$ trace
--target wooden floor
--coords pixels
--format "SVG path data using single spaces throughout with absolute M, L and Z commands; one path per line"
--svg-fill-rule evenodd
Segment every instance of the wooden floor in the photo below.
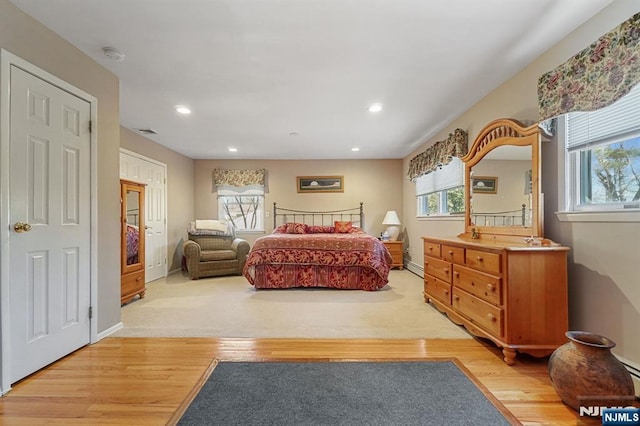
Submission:
M 43 424 L 86 425 L 112 424 L 141 425 L 162 425 L 170 423 L 182 404 L 195 389 L 214 359 L 234 361 L 299 360 L 392 360 L 454 357 L 523 424 L 575 425 L 580 424 L 601 424 L 595 420 L 584 420 L 560 401 L 548 378 L 546 360 L 518 356 L 516 365 L 509 367 L 502 361 L 500 351 L 492 345 L 476 339 L 454 340 L 337 340 L 172 338 L 106 338 L 96 344 L 83 348 L 14 385 L 12 390 L 0 400 L 0 425 L 39 425 Z

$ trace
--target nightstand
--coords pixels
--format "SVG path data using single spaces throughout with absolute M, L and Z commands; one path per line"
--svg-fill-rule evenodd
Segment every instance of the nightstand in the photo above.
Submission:
M 382 241 L 390 252 L 392 259 L 392 263 L 391 268 L 399 267 L 399 269 L 403 269 L 403 241 Z

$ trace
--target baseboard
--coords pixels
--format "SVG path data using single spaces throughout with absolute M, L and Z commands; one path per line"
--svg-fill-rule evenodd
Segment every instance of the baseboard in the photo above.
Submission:
M 409 261 L 405 264 L 406 269 L 422 278 L 424 278 L 424 270 L 423 266 L 418 264 L 414 262 Z
M 640 398 L 640 364 L 634 362 L 620 356 L 616 355 L 616 356 L 623 364 L 630 374 L 634 383 L 635 389 L 635 393 L 636 397 Z
M 124 323 L 120 322 L 105 330 L 97 335 L 97 341 L 99 341 L 104 338 L 118 331 L 123 328 L 123 324 Z
M 182 271 L 182 269 L 180 268 L 176 268 L 176 269 L 169 271 L 167 275 L 171 275 Z

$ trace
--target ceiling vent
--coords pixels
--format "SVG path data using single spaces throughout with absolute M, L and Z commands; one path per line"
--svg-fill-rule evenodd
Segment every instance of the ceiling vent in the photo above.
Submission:
M 158 134 L 158 132 L 150 128 L 146 128 L 148 129 L 134 129 L 138 132 L 142 134 L 149 135 L 153 135 Z

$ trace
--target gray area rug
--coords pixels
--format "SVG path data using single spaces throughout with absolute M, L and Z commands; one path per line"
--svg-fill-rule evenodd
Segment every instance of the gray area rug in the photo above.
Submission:
M 215 368 L 179 421 L 178 425 L 426 425 L 509 425 L 510 423 L 464 372 L 452 361 L 414 361 L 402 362 L 221 362 Z

